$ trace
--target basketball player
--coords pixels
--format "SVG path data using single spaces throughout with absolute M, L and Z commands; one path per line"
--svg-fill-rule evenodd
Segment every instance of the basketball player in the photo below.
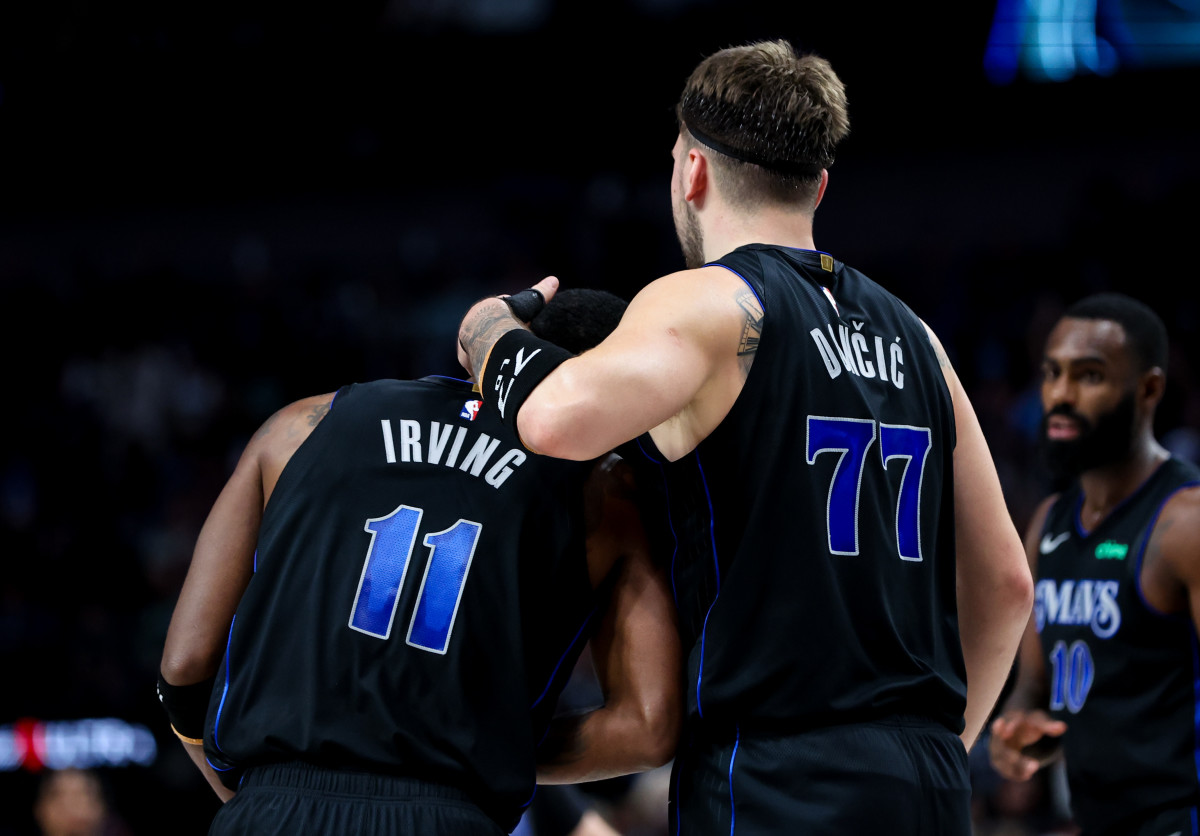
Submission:
M 298 401 L 274 414 L 252 439 L 204 525 L 166 639 L 158 688 L 173 727 L 225 803 L 214 818 L 211 834 L 501 834 L 513 830 L 534 795 L 536 778 L 552 783 L 599 779 L 655 767 L 670 759 L 681 714 L 679 646 L 669 591 L 646 546 L 627 465 L 614 455 L 579 463 L 530 455 L 494 416 L 478 411 L 479 396 L 471 382 L 430 376 L 416 381 L 377 381 Z M 613 328 L 625 303 L 601 291 L 583 291 L 546 308 L 532 327 L 570 350 L 583 350 Z M 557 698 L 588 638 L 607 703 L 581 716 L 555 716 Z M 597 736 L 609 742 L 602 751 L 589 745 Z
M 679 103 L 671 197 L 687 269 L 653 280 L 638 293 L 612 335 L 575 359 L 520 327 L 504 304 L 491 298 L 472 305 L 460 328 L 460 356 L 479 375 L 485 409 L 518 430 L 524 447 L 543 455 L 582 460 L 632 440 L 665 479 L 671 531 L 679 538 L 671 568 L 687 662 L 687 727 L 673 766 L 671 828 L 682 834 L 970 834 L 968 752 L 1006 682 L 1032 601 L 1032 581 L 984 437 L 967 396 L 937 338 L 905 303 L 852 267 L 814 247 L 813 216 L 825 192 L 835 148 L 848 131 L 846 91 L 828 62 L 777 40 L 724 49 L 703 60 L 687 80 Z M 558 286 L 552 276 L 534 287 L 549 298 Z
M 1197 730 L 1197 636 L 1200 629 L 1200 467 L 1171 456 L 1154 436 L 1154 413 L 1165 391 L 1168 339 L 1163 321 L 1149 306 L 1122 294 L 1104 293 L 1086 297 L 1067 309 L 1047 338 L 1043 362 L 1043 440 L 1046 463 L 1066 487 L 1042 501 L 1025 534 L 1028 559 L 1037 579 L 1034 610 L 1022 642 L 1016 683 L 991 731 L 989 754 L 998 773 L 1011 780 L 1028 780 L 1042 766 L 1064 756 L 1072 811 L 1085 836 L 1197 836 L 1200 799 Z

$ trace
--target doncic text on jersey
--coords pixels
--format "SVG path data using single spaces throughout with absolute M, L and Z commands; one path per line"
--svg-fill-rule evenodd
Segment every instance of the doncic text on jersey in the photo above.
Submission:
M 899 390 L 904 387 L 904 355 L 899 336 L 887 345 L 881 336 L 873 336 L 873 346 L 861 330 L 865 323 L 852 321 L 853 331 L 845 324 L 838 322 L 836 332 L 833 323 L 827 323 L 829 338 L 818 328 L 813 328 L 810 332 L 831 379 L 839 376 L 844 368 L 853 374 L 869 379 L 878 377 L 881 381 L 890 382 Z
M 510 448 L 493 461 L 493 457 L 500 443 L 500 439 L 491 437 L 485 433 L 469 433 L 467 426 L 458 426 L 430 420 L 428 438 L 423 438 L 420 422 L 410 419 L 400 419 L 398 437 L 393 436 L 392 423 L 389 419 L 381 419 L 385 455 L 388 463 L 405 462 L 425 463 L 455 468 L 474 477 L 482 477 L 486 483 L 498 489 L 526 459 L 526 454 L 520 449 Z

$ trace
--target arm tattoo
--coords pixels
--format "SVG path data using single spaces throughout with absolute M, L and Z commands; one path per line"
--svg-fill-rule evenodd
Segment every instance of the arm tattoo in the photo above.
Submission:
M 761 335 L 764 316 L 764 311 L 757 298 L 752 292 L 742 291 L 736 298 L 736 302 L 745 314 L 746 319 L 739 344 L 738 356 L 753 355 L 757 350 Z
M 940 368 L 944 370 L 950 368 L 951 365 L 949 359 L 941 345 L 936 342 L 932 342 L 932 343 Z
M 469 312 L 460 327 L 459 337 L 460 343 L 469 358 L 474 376 L 478 380 L 483 371 L 482 366 L 489 351 L 498 339 L 509 331 L 521 328 L 521 324 L 513 317 L 507 304 L 497 299 L 497 304 L 476 305 L 474 312 Z
M 254 440 L 268 435 L 272 430 L 279 417 L 279 413 L 277 412 L 269 417 L 259 428 L 254 435 Z
M 331 402 L 325 402 L 314 405 L 306 417 L 308 423 L 310 427 L 314 427 L 327 415 L 331 407 Z

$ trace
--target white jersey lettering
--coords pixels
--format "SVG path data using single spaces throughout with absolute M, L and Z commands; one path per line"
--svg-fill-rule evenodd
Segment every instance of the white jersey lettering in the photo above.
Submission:
M 423 442 L 419 422 L 411 419 L 399 419 L 399 462 L 404 463 L 422 463 L 453 468 L 472 477 L 481 478 L 493 488 L 500 488 L 527 458 L 524 452 L 515 448 L 508 449 L 492 463 L 493 458 L 500 445 L 500 439 L 491 437 L 485 433 L 469 432 L 467 427 L 431 420 L 428 445 Z M 397 463 L 397 447 L 390 419 L 381 419 L 385 459 L 390 464 Z M 466 452 L 460 464 L 459 456 L 465 446 Z M 450 450 L 443 460 L 448 445 Z

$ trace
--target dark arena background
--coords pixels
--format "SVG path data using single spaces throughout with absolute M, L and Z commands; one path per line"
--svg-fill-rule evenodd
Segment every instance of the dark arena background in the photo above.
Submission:
M 0 13 L 0 301 L 4 378 L 14 399 L 0 449 L 0 836 L 44 833 L 33 813 L 46 776 L 77 766 L 98 777 L 110 815 L 103 834 L 204 834 L 218 803 L 171 734 L 153 688 L 168 619 L 202 521 L 248 437 L 280 405 L 357 380 L 458 372 L 453 339 L 461 313 L 480 295 L 515 291 L 550 273 L 567 286 L 604 287 L 628 298 L 653 277 L 682 268 L 668 201 L 675 96 L 703 54 L 752 39 L 782 37 L 830 59 L 849 89 L 851 127 L 816 218 L 816 244 L 900 293 L 941 335 L 983 420 L 1015 521 L 1022 528 L 1047 486 L 1034 454 L 1041 340 L 1061 307 L 1092 290 L 1122 290 L 1151 303 L 1168 323 L 1173 344 L 1167 397 L 1159 411 L 1159 437 L 1181 456 L 1200 457 L 1197 276 L 1200 174 L 1200 4 L 1103 1 L 1064 20 L 1061 3 L 785 3 L 754 0 L 387 0 L 323 4 L 92 2 L 10 2 Z M 992 774 L 980 746 L 974 756 L 979 834 L 1071 832 L 1054 774 L 1017 788 Z M 588 789 L 625 835 L 666 833 L 665 800 L 650 780 Z

